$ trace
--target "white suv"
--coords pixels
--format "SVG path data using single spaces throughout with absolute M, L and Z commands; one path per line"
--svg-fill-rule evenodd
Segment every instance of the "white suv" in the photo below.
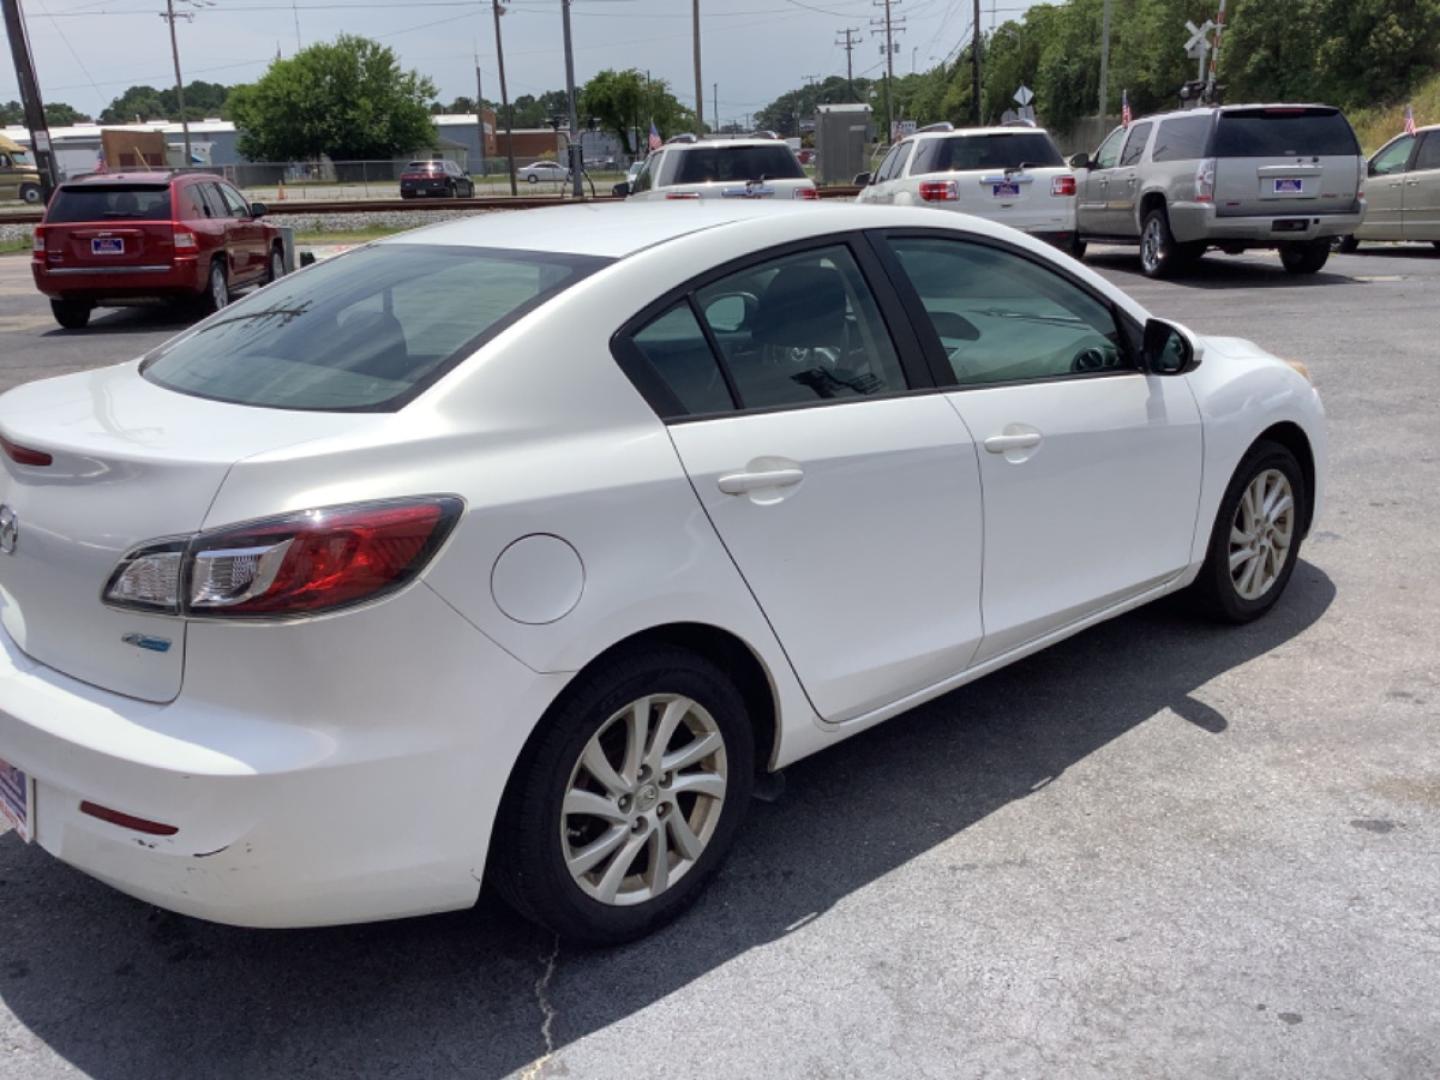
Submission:
M 775 135 L 701 139 L 692 134 L 675 136 L 649 156 L 640 172 L 628 186 L 616 185 L 615 192 L 639 200 L 731 198 L 758 199 L 818 199 L 818 192 L 788 145 Z
M 927 206 L 959 211 L 1003 223 L 1067 249 L 1074 243 L 1076 214 L 1076 178 L 1046 131 L 1027 125 L 958 129 L 948 122 L 925 127 L 893 147 L 876 170 L 856 177 L 861 203 Z

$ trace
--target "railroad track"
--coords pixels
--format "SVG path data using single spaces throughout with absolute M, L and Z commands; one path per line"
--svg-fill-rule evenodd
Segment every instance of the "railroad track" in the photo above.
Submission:
M 268 215 L 278 217 L 296 214 L 395 212 L 460 209 L 481 210 L 516 210 L 575 204 L 576 199 L 557 196 L 519 196 L 461 199 L 391 199 L 290 201 L 266 203 Z M 32 211 L 10 213 L 0 211 L 0 224 L 38 224 L 42 219 L 42 212 Z M 859 188 L 847 187 L 821 188 L 821 198 L 843 198 L 856 196 Z M 624 200 L 608 195 L 582 200 L 587 203 L 617 203 Z

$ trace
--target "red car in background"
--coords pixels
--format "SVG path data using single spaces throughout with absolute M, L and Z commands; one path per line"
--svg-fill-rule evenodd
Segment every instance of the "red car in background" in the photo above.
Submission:
M 248 203 L 232 185 L 212 175 L 141 172 L 92 176 L 59 186 L 35 232 L 32 268 L 37 288 L 50 298 L 56 322 L 68 329 L 84 328 L 95 306 L 125 306 L 153 299 L 194 300 L 207 312 L 223 307 L 236 289 L 281 277 L 287 269 L 279 229 L 261 220 L 266 207 Z

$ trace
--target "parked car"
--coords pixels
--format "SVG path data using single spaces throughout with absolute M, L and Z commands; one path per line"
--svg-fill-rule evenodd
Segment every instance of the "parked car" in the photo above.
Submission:
M 32 205 L 40 204 L 42 192 L 39 173 L 28 149 L 0 133 L 0 200 L 19 200 Z
M 1364 219 L 1353 232 L 1341 238 L 1337 246 L 1341 252 L 1353 252 L 1361 241 L 1406 241 L 1429 242 L 1440 252 L 1440 124 L 1418 129 L 1416 135 L 1402 134 L 1391 140 L 1371 157 L 1367 165 L 1366 204 Z
M 1070 160 L 1081 176 L 1077 219 L 1080 245 L 1092 241 L 1139 244 L 1142 270 L 1149 277 L 1162 277 L 1200 258 L 1213 246 L 1232 254 L 1254 248 L 1278 248 L 1285 270 L 1301 274 L 1316 273 L 1326 264 L 1334 238 L 1354 233 L 1364 214 L 1363 159 L 1352 128 L 1340 110 L 1324 105 L 1242 105 L 1200 108 L 1152 116 L 1111 132 L 1093 155 L 1079 154 Z
M 212 175 L 138 172 L 92 176 L 63 184 L 57 190 L 34 233 L 32 271 L 38 289 L 49 297 L 55 320 L 66 329 L 83 329 L 95 307 L 124 306 L 160 299 L 197 301 L 209 312 L 224 307 L 238 288 L 273 281 L 286 273 L 285 255 L 278 228 L 262 220 L 267 210 L 262 204 L 251 204 L 229 183 Z
M 967 213 L 998 221 L 1068 249 L 1074 242 L 1076 180 L 1048 133 L 1029 124 L 956 130 L 949 122 L 926 126 L 893 146 L 874 173 L 862 173 L 854 179 L 862 189 L 856 200 L 861 203 L 924 206 Z
M 756 137 L 702 139 L 689 134 L 675 136 L 649 155 L 634 180 L 615 192 L 636 200 L 755 199 L 818 199 L 814 183 L 806 176 L 789 145 L 772 135 Z
M 520 179 L 532 184 L 542 181 L 564 182 L 570 180 L 570 169 L 566 166 L 554 161 L 542 160 L 521 168 L 517 174 Z
M 1324 497 L 1327 444 L 1321 402 L 1301 367 L 1232 337 L 1207 339 L 1153 316 L 1127 294 L 1042 242 L 979 218 L 892 207 L 757 205 L 740 200 L 673 207 L 557 208 L 457 220 L 359 248 L 290 276 L 138 360 L 26 384 L 0 398 L 0 805 L 25 840 L 145 901 L 202 918 L 260 927 L 349 922 L 467 907 L 488 879 L 522 912 L 579 942 L 623 941 L 674 917 L 702 888 L 735 838 L 758 778 L 1109 617 L 1181 590 L 1228 622 L 1255 620 L 1280 600 Z
M 400 180 L 400 192 L 402 199 L 429 196 L 472 198 L 475 193 L 475 185 L 469 175 L 455 162 L 448 160 L 423 160 L 409 162 L 402 173 Z

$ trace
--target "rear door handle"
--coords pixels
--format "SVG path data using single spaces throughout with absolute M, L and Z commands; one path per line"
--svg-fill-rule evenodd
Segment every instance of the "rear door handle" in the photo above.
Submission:
M 720 492 L 730 495 L 741 495 L 762 489 L 791 487 L 799 483 L 803 478 L 803 470 L 797 467 L 752 471 L 744 471 L 721 476 L 717 481 Z
M 985 439 L 983 445 L 988 452 L 999 454 L 1013 450 L 1033 448 L 1041 443 L 1042 435 L 1036 431 L 1017 434 L 995 435 Z

